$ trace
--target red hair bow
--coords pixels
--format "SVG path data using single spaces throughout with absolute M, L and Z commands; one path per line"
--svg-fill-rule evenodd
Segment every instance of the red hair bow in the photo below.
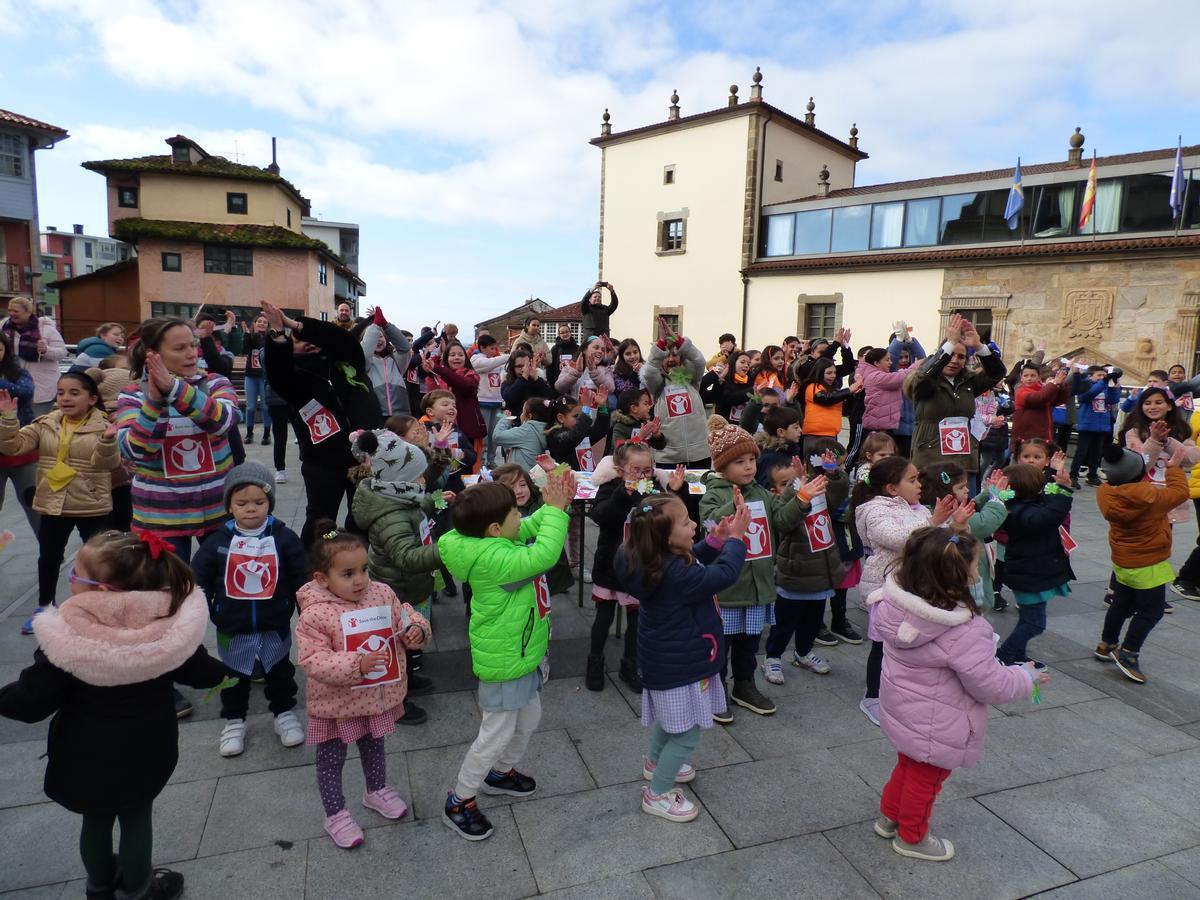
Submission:
M 146 530 L 142 530 L 137 533 L 139 540 L 147 545 L 148 551 L 152 559 L 157 561 L 163 552 L 174 552 L 174 545 L 156 532 Z

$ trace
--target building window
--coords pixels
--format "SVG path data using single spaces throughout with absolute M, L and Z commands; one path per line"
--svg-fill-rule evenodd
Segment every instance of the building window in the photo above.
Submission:
M 980 336 L 981 340 L 986 342 L 991 340 L 993 321 L 993 313 L 991 308 L 975 308 L 973 309 L 957 309 L 953 311 L 972 324 Z
M 885 249 L 901 247 L 903 232 L 904 202 L 899 202 L 877 204 L 873 206 L 870 247 L 874 249 Z
M 244 215 L 248 213 L 248 198 L 246 193 L 234 192 L 227 192 L 227 213 Z
M 56 268 L 54 259 L 50 257 L 42 257 L 41 263 L 43 272 L 51 275 L 55 274 Z
M 138 188 L 134 187 L 117 187 L 118 206 L 122 208 L 138 208 Z
M 672 333 L 678 336 L 684 335 L 682 318 L 683 312 L 683 306 L 674 306 L 666 307 L 657 305 L 652 308 L 654 317 L 651 328 L 651 334 L 656 337 L 659 333 L 659 318 L 663 320 Z
M 286 209 L 286 224 L 288 228 L 292 228 L 292 213 L 290 207 Z
M 64 263 L 63 268 L 64 278 L 69 279 L 73 277 L 73 268 L 71 263 Z
M 84 254 L 86 258 L 93 258 L 93 250 L 94 246 L 92 242 L 88 241 L 84 243 Z
M 793 255 L 796 217 L 794 214 L 767 216 L 765 234 L 764 255 L 768 257 Z
M 176 252 L 164 252 L 161 254 L 162 268 L 163 271 L 172 272 L 181 272 L 181 254 Z
M 323 285 L 327 284 L 327 265 L 324 259 L 318 261 L 318 277 L 319 283 Z
M 661 218 L 658 225 L 658 242 L 657 251 L 658 255 L 684 253 L 686 232 L 685 227 L 685 219 L 679 218 Z
M 840 252 L 867 249 L 870 228 L 870 206 L 837 207 L 833 212 L 831 248 L 833 252 Z
M 775 162 L 775 167 L 774 180 L 778 182 L 783 182 L 783 161 L 777 159 Z
M 0 137 L 0 176 L 15 177 L 24 177 L 24 165 L 26 148 L 24 139 L 18 135 L 3 133 Z
M 663 183 L 667 185 L 674 184 L 675 182 L 675 165 L 664 165 L 663 179 Z
M 836 332 L 836 321 L 837 307 L 836 303 L 811 303 L 805 305 L 805 316 L 803 334 L 807 339 L 820 338 L 832 339 Z
M 182 303 L 173 303 L 151 302 L 151 317 L 158 317 L 169 316 L 189 320 L 195 315 L 199 308 L 197 305 Z
M 204 270 L 206 274 L 224 274 L 249 276 L 253 274 L 252 255 L 252 248 L 221 245 L 204 245 Z
M 94 266 L 90 264 L 86 266 L 86 273 L 90 273 L 94 272 Z
M 120 247 L 119 250 L 119 257 L 121 261 L 125 261 L 129 259 L 129 250 L 125 247 Z
M 907 201 L 905 210 L 904 231 L 904 247 L 933 245 L 937 243 L 941 198 L 933 198 Z

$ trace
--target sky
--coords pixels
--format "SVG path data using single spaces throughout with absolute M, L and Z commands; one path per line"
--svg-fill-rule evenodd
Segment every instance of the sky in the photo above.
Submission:
M 1200 23 L 1200 5 L 1187 2 L 1093 0 L 1088 3 L 857 0 L 658 3 L 627 0 L 463 0 L 453 3 L 354 0 L 125 0 L 0 0 L 0 106 L 65 127 L 72 137 L 38 158 L 40 222 L 64 229 L 81 222 L 91 234 L 107 230 L 103 178 L 78 167 L 85 160 L 166 153 L 164 138 L 182 132 L 211 152 L 262 166 L 270 162 L 270 137 L 278 137 L 281 172 L 312 200 L 314 216 L 361 225 L 360 268 L 368 305 L 382 305 L 390 319 L 409 329 L 437 318 L 464 326 L 494 316 L 536 295 L 555 307 L 576 301 L 597 276 L 599 150 L 589 145 L 607 107 L 616 132 L 664 120 L 675 89 L 684 115 L 724 106 L 731 83 L 747 98 L 755 66 L 761 67 L 765 100 L 798 116 L 813 95 L 818 128 L 843 138 L 853 122 L 869 159 L 858 166 L 858 184 L 923 177 L 1065 158 L 1068 137 L 1077 125 L 1101 155 L 1173 146 L 1182 131 L 1184 143 L 1200 143 L 1200 56 L 1186 50 Z

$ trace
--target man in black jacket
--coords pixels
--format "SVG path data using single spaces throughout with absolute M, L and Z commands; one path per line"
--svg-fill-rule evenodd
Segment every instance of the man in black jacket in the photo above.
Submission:
M 558 337 L 551 350 L 550 358 L 547 368 L 547 382 L 553 386 L 557 381 L 562 366 L 569 364 L 577 357 L 581 351 L 579 344 L 574 338 L 571 329 L 567 324 L 559 325 Z
M 610 331 L 610 317 L 618 308 L 618 298 L 611 284 L 607 282 L 598 282 L 583 295 L 581 306 L 583 316 L 582 323 L 584 340 L 591 336 L 608 336 Z M 607 288 L 611 298 L 611 302 L 606 308 L 602 303 L 602 288 Z

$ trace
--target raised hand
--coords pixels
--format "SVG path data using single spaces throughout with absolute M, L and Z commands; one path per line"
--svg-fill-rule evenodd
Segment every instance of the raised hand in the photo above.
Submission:
M 794 401 L 800 389 L 800 385 L 799 382 L 793 381 L 788 387 L 785 393 L 787 400 L 790 402 Z
M 425 357 L 421 363 L 421 367 L 426 373 L 433 374 L 436 362 L 432 357 Z
M 952 514 L 952 521 L 953 525 L 960 529 L 965 527 L 971 516 L 975 513 L 976 509 L 975 504 L 973 500 L 968 500 L 958 505 Z
M 16 413 L 19 405 L 18 399 L 14 397 L 6 390 L 0 390 L 0 413 Z
M 176 376 L 168 370 L 159 353 L 152 351 L 148 351 L 146 357 L 146 371 L 148 384 L 157 394 L 159 399 L 167 395 L 175 386 Z
M 1184 463 L 1186 458 L 1187 450 L 1183 444 L 1180 444 L 1166 463 L 1166 468 L 1180 468 Z
M 945 524 L 951 517 L 958 506 L 957 501 L 952 494 L 948 494 L 938 499 L 936 503 L 929 523 L 934 526 L 940 526 Z
M 733 498 L 735 509 L 735 511 L 745 507 L 745 501 L 740 488 L 735 486 L 733 490 Z
M 119 425 L 117 421 L 111 420 L 102 435 L 102 439 L 107 440 L 114 439 L 119 430 Z
M 552 473 L 558 465 L 548 452 L 544 452 L 535 458 L 537 465 L 548 473 Z
M 1151 439 L 1159 443 L 1165 443 L 1168 439 L 1170 435 L 1170 427 L 1165 420 L 1160 419 L 1151 423 L 1149 430 Z
M 946 327 L 945 334 L 945 340 L 950 343 L 958 343 L 963 341 L 963 336 L 965 321 L 961 314 L 955 313 L 950 318 Z
M 1051 469 L 1056 473 L 1064 470 L 1066 463 L 1066 453 L 1060 450 L 1052 456 L 1049 464 Z
M 573 472 L 569 469 L 565 469 L 560 473 L 551 473 L 548 477 L 546 486 L 543 490 L 543 497 L 546 504 L 565 511 L 574 499 L 576 491 L 576 481 Z
M 595 408 L 594 400 L 595 396 L 595 392 L 589 388 L 584 387 L 579 389 L 579 394 L 578 398 L 581 405 L 585 407 Z
M 668 488 L 675 493 L 681 490 L 686 481 L 686 470 L 684 464 L 679 464 L 670 475 L 668 481 Z
M 743 504 L 736 507 L 734 513 L 722 518 L 711 533 L 719 541 L 734 540 L 743 540 L 750 523 L 750 513 L 748 508 Z
M 1009 486 L 1009 482 L 1007 477 L 1002 470 L 996 469 L 989 478 L 989 486 L 997 492 L 1001 492 L 1007 490 Z
M 266 299 L 260 301 L 260 306 L 264 315 L 267 319 L 270 328 L 274 330 L 282 330 L 285 326 L 285 318 L 281 309 Z
M 819 474 L 806 481 L 802 481 L 797 496 L 802 499 L 807 501 L 825 493 L 828 484 L 827 479 L 824 475 Z
M 594 398 L 595 408 L 603 407 L 606 404 L 609 397 L 609 390 L 607 386 L 602 384 L 594 391 Z

